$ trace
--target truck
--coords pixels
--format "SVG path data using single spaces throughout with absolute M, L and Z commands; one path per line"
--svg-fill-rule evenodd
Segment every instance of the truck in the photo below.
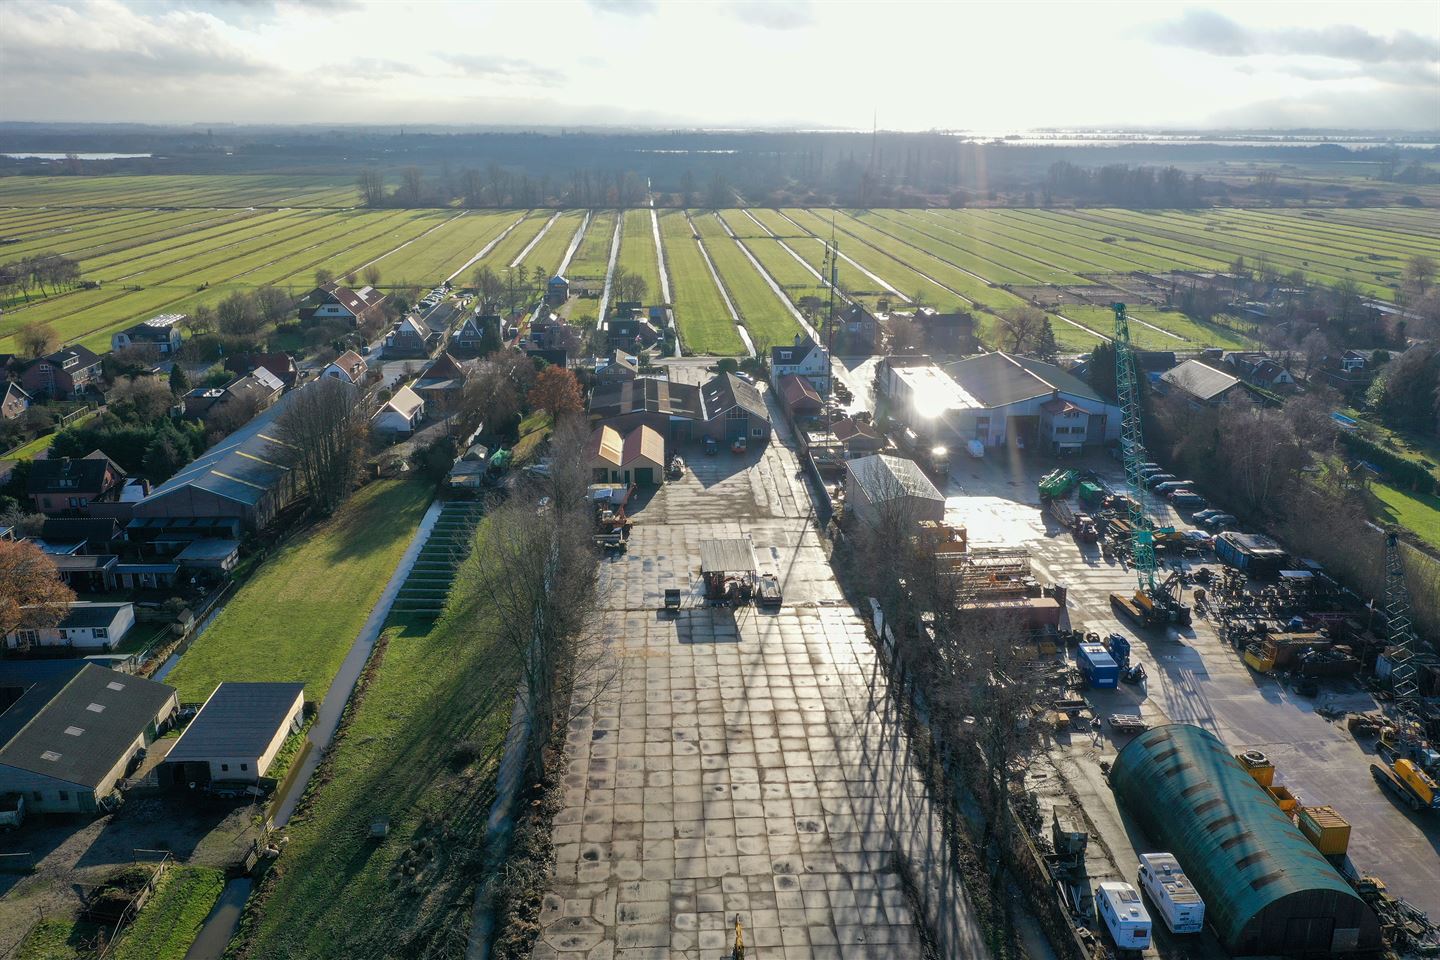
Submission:
M 1113 689 L 1118 686 L 1119 676 L 1119 668 L 1116 662 L 1101 643 L 1082 643 L 1078 645 L 1076 657 L 1078 669 L 1087 686 L 1098 689 Z
M 1177 859 L 1170 853 L 1161 852 L 1139 855 L 1138 883 L 1156 907 L 1167 928 L 1174 934 L 1200 933 L 1203 928 L 1205 907 L 1203 901 L 1181 869 Z
M 1098 542 L 1099 536 L 1094 520 L 1086 514 L 1076 512 L 1067 499 L 1060 498 L 1049 501 L 1051 512 L 1062 525 L 1071 530 L 1079 541 L 1089 543 Z
M 1440 788 L 1419 766 L 1409 759 L 1401 757 L 1388 764 L 1371 764 L 1371 774 L 1378 784 L 1402 800 L 1412 810 L 1440 810 Z
M 1150 946 L 1152 921 L 1142 902 L 1139 894 L 1131 884 L 1119 881 L 1110 881 L 1099 884 L 1096 891 L 1097 913 L 1104 922 L 1117 948 L 1125 955 L 1135 956 Z

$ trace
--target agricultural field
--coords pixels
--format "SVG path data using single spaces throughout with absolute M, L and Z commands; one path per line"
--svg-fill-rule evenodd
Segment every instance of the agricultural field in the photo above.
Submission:
M 661 300 L 661 289 L 658 254 L 654 239 L 649 209 L 634 209 L 625 212 L 617 266 L 641 278 L 646 283 L 646 300 L 658 304 Z
M 372 483 L 354 495 L 332 518 L 302 534 L 262 565 L 256 576 L 239 589 L 165 680 L 177 688 L 182 702 L 203 701 L 221 681 L 304 681 L 307 699 L 320 700 L 409 543 L 431 498 L 425 483 L 386 480 Z
M 744 346 L 688 219 L 682 211 L 666 211 L 659 216 L 663 248 L 671 286 L 675 320 L 683 348 L 690 353 L 710 353 L 720 355 L 739 355 L 744 353 Z
M 353 207 L 360 200 L 352 177 L 253 175 L 159 175 L 153 176 L 67 177 L 0 177 L 0 207 L 112 206 L 117 207 L 161 206 L 165 207 L 270 206 Z
M 549 277 L 556 274 L 565 255 L 584 221 L 584 211 L 568 211 L 558 216 L 545 233 L 531 248 L 525 255 L 521 263 L 529 272 L 538 267 Z

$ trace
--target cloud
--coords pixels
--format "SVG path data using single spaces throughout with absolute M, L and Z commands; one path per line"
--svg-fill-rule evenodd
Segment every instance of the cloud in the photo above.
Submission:
M 469 77 L 540 86 L 554 86 L 564 82 L 567 76 L 561 71 L 521 59 L 464 52 L 449 52 L 438 55 L 441 60 L 452 65 Z
M 1434 130 L 1435 116 L 1434 92 L 1432 87 L 1428 89 L 1411 89 L 1379 91 L 1323 91 L 1306 96 L 1269 99 L 1216 111 L 1208 121 L 1216 126 L 1255 129 L 1351 128 L 1360 129 Z
M 609 14 L 632 17 L 641 17 L 655 15 L 659 10 L 658 0 L 588 0 L 589 5 L 598 12 Z
M 1315 56 L 1362 63 L 1423 63 L 1440 61 L 1440 40 L 1401 29 L 1388 38 L 1352 25 L 1336 25 L 1319 28 L 1300 27 L 1266 30 L 1249 28 L 1217 12 L 1206 10 L 1188 10 L 1178 18 L 1158 25 L 1150 33 L 1159 42 L 1218 56 L 1239 57 L 1270 55 Z
M 770 29 L 787 30 L 799 29 L 813 24 L 816 19 L 814 7 L 811 0 L 737 0 L 726 5 L 730 14 L 743 22 Z

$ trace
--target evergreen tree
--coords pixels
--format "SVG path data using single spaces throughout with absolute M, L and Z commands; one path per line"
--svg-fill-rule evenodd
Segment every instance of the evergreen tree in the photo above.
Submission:
M 1050 318 L 1046 315 L 1036 341 L 1035 354 L 1041 360 L 1052 363 L 1058 358 L 1059 348 Z
M 177 362 L 172 366 L 169 376 L 169 386 L 172 393 L 177 397 L 182 396 L 189 391 L 190 385 L 188 377 L 182 365 Z

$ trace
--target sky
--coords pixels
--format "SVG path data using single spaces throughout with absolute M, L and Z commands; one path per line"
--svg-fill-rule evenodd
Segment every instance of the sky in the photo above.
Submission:
M 1264 3 L 989 3 L 811 0 L 539 0 L 489 3 L 250 0 L 66 0 L 0 0 L 0 120 L 189 123 L 628 125 L 672 127 L 775 127 L 1012 132 L 1045 127 L 1440 129 L 1440 2 Z

